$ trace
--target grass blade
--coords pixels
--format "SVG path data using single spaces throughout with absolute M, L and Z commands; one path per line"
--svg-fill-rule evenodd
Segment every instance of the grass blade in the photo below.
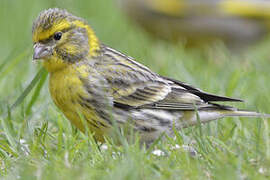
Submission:
M 27 87 L 23 92 L 17 99 L 13 105 L 12 105 L 10 109 L 12 110 L 17 107 L 17 106 L 21 104 L 21 103 L 24 99 L 30 92 L 40 79 L 42 76 L 46 76 L 43 74 L 46 74 L 47 73 L 45 69 L 43 68 L 41 68 L 33 79 Z
M 40 93 L 41 89 L 43 86 L 46 80 L 48 73 L 46 70 L 45 73 L 42 73 L 40 80 L 34 92 L 34 94 L 33 94 L 31 99 L 27 106 L 26 111 L 27 116 L 31 111 L 31 109 L 33 105 L 36 101 Z
M 7 74 L 15 67 L 16 67 L 18 63 L 22 60 L 28 55 L 29 55 L 29 49 L 26 49 L 26 50 L 19 54 L 19 55 L 12 59 L 10 59 L 10 55 L 0 66 L 0 71 L 2 71 L 1 75 L 0 76 L 0 80 Z M 6 66 L 7 67 L 5 69 L 6 70 L 3 70 L 5 66 Z M 5 65 L 7 65 L 8 61 L 9 63 L 9 65 L 7 66 Z
M 7 122 L 4 118 L 0 118 L 2 129 L 3 127 L 3 130 L 8 142 L 9 142 L 10 146 L 8 147 L 14 152 L 12 153 L 16 153 L 17 151 L 17 144 L 18 144 L 16 140 L 12 134 L 14 133 L 11 132 L 11 128 Z

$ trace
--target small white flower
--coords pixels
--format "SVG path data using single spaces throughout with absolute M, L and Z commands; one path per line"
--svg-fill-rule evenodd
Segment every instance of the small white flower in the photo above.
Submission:
M 120 156 L 122 154 L 119 152 L 112 152 L 112 157 L 113 159 L 117 159 L 117 156 Z
M 258 173 L 265 174 L 266 172 L 266 168 L 262 167 L 260 167 L 258 171 L 260 172 Z
M 164 156 L 166 154 L 164 152 L 158 149 L 156 150 L 155 150 L 151 153 L 157 156 Z
M 100 146 L 101 150 L 107 150 L 108 148 L 109 147 L 105 144 L 102 144 L 101 148 Z
M 180 149 L 181 148 L 177 143 L 175 146 L 171 147 L 171 150 Z
M 198 153 L 197 152 L 192 146 L 188 145 L 183 145 L 181 146 L 177 144 L 175 146 L 171 147 L 171 150 L 174 150 L 179 149 L 185 152 L 189 152 L 192 157 L 195 157 Z
M 29 150 L 30 152 L 29 148 L 29 146 L 26 142 L 26 140 L 22 139 L 20 139 L 19 142 L 21 146 L 21 150 L 26 154 L 24 155 L 29 155 Z

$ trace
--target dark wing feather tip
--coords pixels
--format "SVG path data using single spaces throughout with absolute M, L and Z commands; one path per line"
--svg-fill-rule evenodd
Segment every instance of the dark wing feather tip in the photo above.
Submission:
M 180 81 L 166 77 L 161 77 L 163 78 L 173 82 L 174 83 L 182 87 L 183 87 L 189 91 L 187 92 L 189 92 L 198 96 L 204 101 L 207 102 L 219 101 L 236 102 L 244 102 L 243 100 L 239 99 L 216 95 L 204 92 L 197 88 L 195 88 Z

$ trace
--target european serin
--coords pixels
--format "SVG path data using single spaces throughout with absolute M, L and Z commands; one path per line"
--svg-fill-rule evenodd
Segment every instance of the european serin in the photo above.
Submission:
M 119 126 L 128 124 L 135 131 L 141 135 L 141 141 L 149 143 L 158 138 L 161 133 L 165 133 L 172 134 L 173 127 L 179 129 L 193 125 L 198 122 L 197 117 L 204 123 L 213 120 L 229 116 L 260 116 L 262 115 L 254 112 L 240 111 L 235 108 L 211 103 L 217 101 L 241 101 L 241 100 L 218 96 L 207 93 L 179 81 L 158 75 L 146 67 L 138 63 L 131 58 L 123 54 L 100 43 L 93 30 L 86 21 L 69 13 L 65 10 L 55 8 L 42 11 L 34 23 L 32 29 L 34 48 L 34 52 L 33 59 L 43 59 L 43 65 L 50 74 L 49 88 L 53 101 L 69 120 L 78 128 L 83 131 L 85 130 L 83 119 L 87 122 L 89 129 L 93 132 L 96 139 L 103 141 L 105 135 L 110 135 L 114 121 Z
M 172 41 L 181 40 L 189 47 L 191 45 L 199 45 L 210 44 L 220 39 L 233 49 L 241 47 L 245 47 L 261 40 L 268 34 L 270 30 L 269 26 L 270 14 L 270 1 L 260 0 L 195 0 L 116 0 L 119 1 L 124 12 L 128 15 L 149 32 L 150 32 L 160 38 L 161 37 Z

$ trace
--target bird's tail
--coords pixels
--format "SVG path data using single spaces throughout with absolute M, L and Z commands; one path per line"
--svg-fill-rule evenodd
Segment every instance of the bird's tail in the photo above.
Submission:
M 270 114 L 268 114 L 260 113 L 252 111 L 240 110 L 237 110 L 233 111 L 225 111 L 222 113 L 224 117 L 253 117 L 266 118 L 270 118 Z
M 215 120 L 220 119 L 226 117 L 249 117 L 266 118 L 270 118 L 270 114 L 265 114 L 251 111 L 241 110 L 223 110 L 209 111 L 205 110 L 207 111 L 198 111 L 197 113 L 193 113 L 193 115 L 188 114 L 188 115 L 183 117 L 184 121 L 183 120 L 180 126 L 182 127 L 186 127 L 191 126 L 196 124 L 200 121 L 202 123 L 206 123 Z

